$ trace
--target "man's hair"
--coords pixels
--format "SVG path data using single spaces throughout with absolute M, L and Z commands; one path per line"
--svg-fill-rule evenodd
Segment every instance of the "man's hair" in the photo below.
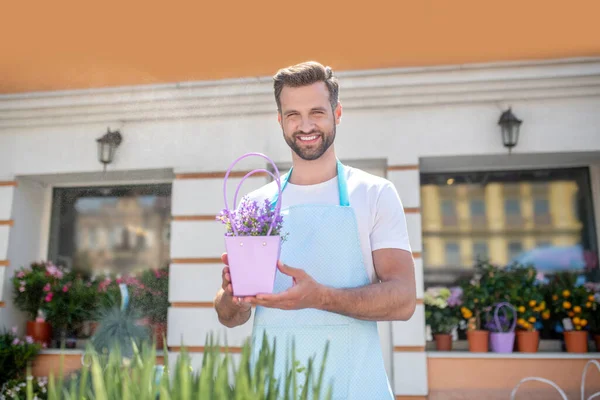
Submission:
M 339 86 L 337 78 L 333 74 L 332 68 L 313 61 L 309 61 L 284 68 L 279 70 L 273 77 L 274 83 L 274 93 L 278 111 L 281 112 L 281 107 L 280 96 L 282 91 L 285 86 L 292 87 L 300 87 L 310 85 L 319 82 L 324 82 L 328 88 L 329 94 L 329 98 L 333 111 L 337 107 L 339 91 Z

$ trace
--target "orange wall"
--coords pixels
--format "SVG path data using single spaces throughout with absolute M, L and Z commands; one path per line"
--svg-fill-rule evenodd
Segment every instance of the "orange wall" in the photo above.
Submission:
M 38 2 L 16 1 L 3 2 L 0 20 L 0 93 L 52 90 L 271 75 L 280 67 L 308 59 L 316 59 L 339 70 L 415 66 L 600 55 L 600 1 L 513 0 L 493 1 L 471 0 L 377 0 L 354 2 L 340 0 L 299 2 L 275 0 L 241 1 L 191 1 L 187 3 L 172 1 L 87 1 L 59 0 Z

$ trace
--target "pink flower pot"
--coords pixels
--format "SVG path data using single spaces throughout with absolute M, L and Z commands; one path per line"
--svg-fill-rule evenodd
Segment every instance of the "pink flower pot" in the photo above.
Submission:
M 253 155 L 263 157 L 273 165 L 276 175 L 265 169 L 256 169 L 245 175 L 238 185 L 233 200 L 235 206 L 240 187 L 249 176 L 259 172 L 271 175 L 278 185 L 278 197 L 274 216 L 266 236 L 251 236 L 240 234 L 232 223 L 233 236 L 225 236 L 225 243 L 233 291 L 233 295 L 237 297 L 254 296 L 261 293 L 266 294 L 272 293 L 281 249 L 281 235 L 270 235 L 275 223 L 275 216 L 279 216 L 282 193 L 278 169 L 271 159 L 260 153 L 247 153 L 233 162 L 225 175 L 223 192 L 225 201 L 225 212 L 230 215 L 227 203 L 228 199 L 226 189 L 227 179 L 233 166 L 242 159 Z
M 254 296 L 260 293 L 272 293 L 273 289 L 278 262 L 280 254 L 281 240 L 280 236 L 234 236 L 225 238 L 226 249 L 227 249 L 230 272 L 234 296 L 240 297 L 249 296 Z

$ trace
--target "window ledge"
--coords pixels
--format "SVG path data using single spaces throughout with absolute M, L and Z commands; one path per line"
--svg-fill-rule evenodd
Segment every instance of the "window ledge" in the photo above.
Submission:
M 481 353 L 465 351 L 451 351 L 447 352 L 439 351 L 427 351 L 427 358 L 444 358 L 449 359 L 453 358 L 460 359 L 596 359 L 600 362 L 600 353 L 596 352 L 584 353 L 548 352 L 526 353 L 513 352 L 515 353 L 492 353 L 494 352 Z

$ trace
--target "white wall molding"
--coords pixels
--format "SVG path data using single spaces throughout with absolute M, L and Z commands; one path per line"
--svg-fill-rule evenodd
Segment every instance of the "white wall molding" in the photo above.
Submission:
M 338 73 L 341 83 L 340 97 L 346 109 L 362 109 L 459 103 L 508 102 L 519 100 L 593 96 L 600 96 L 600 58 L 566 59 L 537 62 L 503 63 L 419 68 L 355 71 Z M 243 79 L 95 89 L 7 95 L 0 95 L 0 130 L 8 128 L 86 123 L 135 122 L 177 118 L 254 115 L 275 113 L 271 77 Z

